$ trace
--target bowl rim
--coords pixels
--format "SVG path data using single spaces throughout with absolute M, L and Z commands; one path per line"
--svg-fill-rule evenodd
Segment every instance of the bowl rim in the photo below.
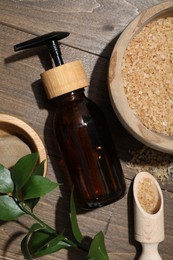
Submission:
M 21 119 L 15 116 L 7 114 L 0 113 L 0 123 L 15 125 L 15 127 L 20 129 L 23 131 L 31 138 L 34 145 L 38 151 L 39 155 L 39 159 L 40 163 L 44 160 L 45 160 L 44 168 L 44 172 L 43 176 L 45 177 L 47 174 L 48 163 L 47 162 L 47 155 L 45 147 L 41 138 L 38 134 L 31 126 Z M 9 133 L 10 135 L 10 131 L 6 131 Z
M 113 49 L 110 59 L 108 71 L 108 89 L 111 103 L 114 110 L 118 118 L 124 127 L 138 140 L 144 144 L 154 149 L 164 152 L 169 153 L 173 153 L 173 137 L 157 133 L 145 127 L 134 114 L 128 103 L 125 93 L 123 89 L 123 82 L 121 74 L 121 65 L 123 56 L 127 46 L 132 39 L 139 30 L 147 24 L 154 18 L 154 19 L 164 15 L 168 12 L 172 13 L 173 17 L 173 1 L 168 1 L 155 5 L 146 10 L 142 12 L 133 20 L 129 24 L 121 34 L 116 43 Z

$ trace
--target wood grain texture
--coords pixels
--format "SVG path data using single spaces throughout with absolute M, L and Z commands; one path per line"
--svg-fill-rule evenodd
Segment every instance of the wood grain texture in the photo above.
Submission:
M 40 135 L 46 147 L 48 158 L 48 178 L 64 183 L 60 190 L 56 190 L 41 200 L 35 210 L 38 215 L 50 225 L 62 231 L 65 227 L 67 234 L 71 235 L 70 225 L 68 217 L 69 201 L 69 195 L 64 177 L 65 167 L 54 137 L 52 121 L 56 102 L 47 100 L 39 75 L 46 69 L 51 68 L 51 62 L 45 48 L 29 50 L 25 52 L 13 53 L 13 45 L 43 33 L 55 30 L 71 31 L 71 35 L 61 45 L 62 52 L 65 62 L 73 61 L 78 59 L 82 61 L 91 84 L 87 92 L 90 98 L 96 102 L 103 110 L 108 121 L 117 149 L 127 181 L 127 195 L 121 200 L 108 206 L 84 214 L 78 213 L 78 219 L 83 234 L 92 238 L 98 231 L 103 230 L 110 260 L 131 260 L 140 254 L 140 247 L 134 239 L 133 220 L 132 180 L 137 172 L 126 167 L 126 161 L 130 159 L 129 149 L 143 146 L 134 139 L 122 126 L 116 117 L 111 106 L 107 89 L 107 73 L 110 55 L 117 36 L 124 28 L 139 12 L 156 3 L 163 2 L 158 0 L 136 1 L 77 1 L 37 1 L 0 0 L 1 11 L 0 20 L 0 44 L 1 48 L 0 57 L 0 111 L 20 118 L 33 127 L 36 132 Z M 22 217 L 16 222 L 0 222 L 0 259 L 23 259 L 20 250 L 20 241 L 29 226 L 34 222 L 30 218 Z M 170 192 L 163 191 L 165 206 L 165 240 L 159 246 L 160 253 L 164 260 L 173 260 L 173 229 L 172 225 L 173 211 L 173 184 L 161 186 Z M 68 260 L 84 259 L 85 255 L 78 250 L 62 251 L 40 259 L 47 260 Z
M 21 30 L 35 34 L 40 35 L 47 32 L 60 30 L 65 31 L 69 31 L 71 34 L 68 40 L 64 40 L 65 43 L 71 46 L 97 54 L 108 57 L 111 53 L 111 49 L 116 41 L 116 38 L 132 19 L 136 17 L 140 12 L 153 5 L 164 1 L 161 0 L 154 0 L 140 1 L 134 0 L 130 1 L 126 0 L 121 1 L 117 0 L 102 1 L 92 0 L 73 1 L 73 3 L 68 0 L 65 1 L 49 0 L 42 1 L 38 0 L 30 0 L 32 1 L 24 0 L 0 0 L 1 18 L 1 22 L 15 27 Z M 110 48 L 107 48 L 108 44 Z

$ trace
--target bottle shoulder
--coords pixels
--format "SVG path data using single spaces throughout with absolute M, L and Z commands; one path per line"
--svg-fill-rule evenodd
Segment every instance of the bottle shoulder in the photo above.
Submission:
M 100 124 L 105 122 L 105 119 L 103 114 L 99 107 L 92 101 L 86 97 L 84 98 L 77 99 L 69 102 L 64 103 L 63 105 L 59 104 L 57 107 L 56 114 L 56 120 L 58 120 L 62 122 L 63 123 L 72 123 L 72 121 L 75 123 L 81 124 L 82 121 L 86 126 L 86 123 L 94 121 Z

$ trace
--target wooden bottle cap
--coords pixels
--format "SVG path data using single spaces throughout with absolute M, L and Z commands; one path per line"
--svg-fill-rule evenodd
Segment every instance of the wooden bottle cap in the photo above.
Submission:
M 89 82 L 85 71 L 81 62 L 79 61 L 72 61 L 74 62 L 67 63 L 62 65 L 46 71 L 41 74 L 41 78 L 43 82 L 48 99 L 52 99 L 53 98 L 70 92 L 75 90 L 89 86 Z

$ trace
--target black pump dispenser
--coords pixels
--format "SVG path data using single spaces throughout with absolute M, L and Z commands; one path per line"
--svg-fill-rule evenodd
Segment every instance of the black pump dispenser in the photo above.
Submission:
M 117 156 L 113 141 L 103 114 L 96 104 L 94 103 L 84 95 L 84 90 L 89 84 L 86 74 L 80 61 L 75 61 L 64 64 L 62 59 L 58 41 L 68 36 L 68 32 L 54 32 L 41 36 L 14 46 L 15 51 L 36 47 L 43 45 L 47 45 L 50 53 L 55 63 L 55 67 L 42 73 L 41 76 L 48 98 L 57 98 L 57 109 L 54 121 L 54 130 L 65 162 L 67 167 L 70 179 L 73 184 L 76 197 L 83 208 L 94 208 L 102 206 L 118 200 L 125 195 L 125 183 L 124 178 L 119 160 Z
M 40 36 L 36 37 L 32 39 L 18 44 L 14 46 L 14 51 L 18 51 L 41 46 L 46 45 L 48 48 L 49 52 L 55 63 L 55 67 L 51 70 L 51 69 L 41 74 L 42 79 L 48 99 L 50 99 L 64 94 L 77 89 L 87 87 L 89 84 L 88 79 L 83 66 L 80 61 L 75 61 L 70 63 L 64 64 L 62 57 L 61 52 L 59 45 L 59 41 L 69 36 L 70 32 L 66 32 L 56 31 L 58 32 L 53 32 Z
M 58 66 L 64 64 L 63 61 L 61 54 L 61 52 L 58 41 L 69 36 L 70 33 L 68 32 L 53 32 L 40 36 L 36 37 L 32 39 L 16 45 L 14 47 L 14 51 L 20 51 L 26 49 L 47 45 L 47 46 L 56 66 Z

